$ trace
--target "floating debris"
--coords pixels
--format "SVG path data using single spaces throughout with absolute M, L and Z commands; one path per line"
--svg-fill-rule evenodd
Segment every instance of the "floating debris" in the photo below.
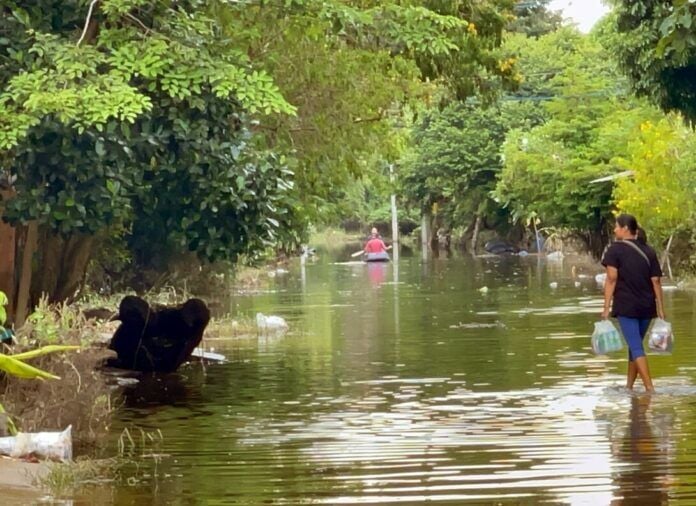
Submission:
M 478 322 L 464 323 L 460 322 L 457 324 L 448 326 L 451 329 L 468 329 L 491 328 L 507 328 L 505 324 L 499 321 L 494 322 L 496 323 L 482 323 Z
M 258 330 L 262 333 L 283 333 L 287 331 L 289 327 L 286 321 L 282 317 L 276 316 L 267 316 L 261 313 L 257 313 L 256 320 Z
M 210 351 L 205 351 L 200 348 L 196 348 L 191 352 L 191 357 L 218 363 L 226 362 L 226 358 L 224 355 Z

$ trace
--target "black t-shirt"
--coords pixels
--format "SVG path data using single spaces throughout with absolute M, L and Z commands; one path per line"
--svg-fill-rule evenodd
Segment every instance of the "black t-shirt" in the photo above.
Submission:
M 615 267 L 618 271 L 618 278 L 613 298 L 612 311 L 612 317 L 621 316 L 633 318 L 653 318 L 657 316 L 655 295 L 651 279 L 653 277 L 662 277 L 662 272 L 655 251 L 649 246 L 634 240 L 629 241 L 634 244 L 648 257 L 649 265 L 644 257 L 629 244 L 624 244 L 620 241 L 614 243 L 607 249 L 602 260 L 602 265 Z

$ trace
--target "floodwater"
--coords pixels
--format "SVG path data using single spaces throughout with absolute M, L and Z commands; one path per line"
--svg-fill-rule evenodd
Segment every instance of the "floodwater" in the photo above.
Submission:
M 621 505 L 696 504 L 696 300 L 694 292 L 666 291 L 666 309 L 677 339 L 674 355 L 649 357 L 658 394 L 645 396 L 639 379 L 634 395 L 624 391 L 625 352 L 597 358 L 591 353 L 589 336 L 603 301 L 591 267 L 572 269 L 573 261 L 551 263 L 534 257 L 430 258 L 402 256 L 398 264 L 335 264 L 348 258 L 348 253 L 322 256 L 302 270 L 298 264 L 273 279 L 271 290 L 258 294 L 221 297 L 222 310 L 252 316 L 259 312 L 286 317 L 292 330 L 284 336 L 223 339 L 206 343 L 229 358 L 225 364 L 187 366 L 174 375 L 150 378 L 127 390 L 113 428 L 114 438 L 127 426 L 136 440 L 144 440 L 147 454 L 131 483 L 117 487 L 104 484 L 71 504 L 281 504 L 516 504 Z M 159 429 L 162 441 L 149 439 L 138 430 L 152 434 Z

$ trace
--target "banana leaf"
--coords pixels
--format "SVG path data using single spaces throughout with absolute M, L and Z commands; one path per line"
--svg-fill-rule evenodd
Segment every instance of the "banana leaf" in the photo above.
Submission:
M 8 431 L 11 436 L 16 436 L 18 432 L 18 431 L 13 421 L 9 416 L 4 408 L 4 407 L 1 403 L 0 406 L 0 414 L 5 414 L 6 416 L 6 426 Z
M 59 377 L 47 372 L 34 367 L 14 358 L 11 356 L 0 353 L 0 369 L 13 376 L 26 379 L 60 379 Z
M 77 350 L 81 347 L 72 345 L 48 345 L 41 348 L 17 354 L 10 355 L 16 360 L 22 360 L 22 361 L 44 355 L 56 352 L 65 351 L 72 351 Z

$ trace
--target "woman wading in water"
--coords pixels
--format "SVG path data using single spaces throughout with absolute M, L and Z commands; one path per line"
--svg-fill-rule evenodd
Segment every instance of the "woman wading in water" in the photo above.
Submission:
M 626 387 L 631 390 L 638 374 L 641 378 L 647 392 L 653 392 L 654 388 L 643 346 L 643 340 L 652 319 L 658 316 L 664 320 L 663 297 L 661 283 L 662 272 L 655 251 L 643 241 L 637 239 L 638 225 L 635 217 L 627 214 L 617 216 L 614 231 L 616 240 L 605 253 L 602 262 L 606 269 L 606 277 L 602 318 L 607 319 L 610 315 L 617 318 L 629 349 L 627 381 Z

